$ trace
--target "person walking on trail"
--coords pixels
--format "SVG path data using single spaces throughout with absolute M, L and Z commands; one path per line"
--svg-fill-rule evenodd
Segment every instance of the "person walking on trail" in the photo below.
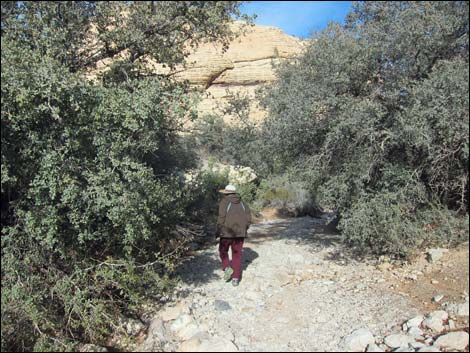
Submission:
M 222 269 L 224 272 L 224 281 L 231 281 L 233 286 L 238 286 L 240 280 L 241 274 L 242 253 L 244 240 L 247 235 L 247 231 L 251 223 L 251 212 L 247 204 L 241 200 L 240 196 L 236 191 L 235 186 L 229 184 L 225 188 L 218 191 L 225 194 L 219 205 L 219 211 L 217 225 L 217 235 L 220 236 L 219 248 L 219 252 L 222 263 Z M 228 252 L 230 247 L 232 251 L 232 264 L 230 264 Z

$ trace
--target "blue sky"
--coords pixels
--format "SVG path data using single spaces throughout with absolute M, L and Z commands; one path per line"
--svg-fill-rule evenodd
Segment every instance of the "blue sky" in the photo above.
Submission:
M 245 3 L 241 6 L 241 10 L 245 13 L 249 15 L 256 13 L 258 17 L 254 20 L 256 24 L 275 26 L 282 29 L 285 33 L 299 37 L 305 38 L 310 37 L 311 32 L 321 30 L 325 28 L 330 21 L 343 22 L 352 5 L 352 1 L 252 1 L 249 3 Z

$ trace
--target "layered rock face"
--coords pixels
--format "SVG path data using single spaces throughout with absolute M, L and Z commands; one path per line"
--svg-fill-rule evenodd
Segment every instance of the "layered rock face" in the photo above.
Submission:
M 202 45 L 192 54 L 188 58 L 186 67 L 176 71 L 175 75 L 176 79 L 188 80 L 191 84 L 203 87 L 205 91 L 205 97 L 199 106 L 199 110 L 202 114 L 219 112 L 231 95 L 238 93 L 254 98 L 256 89 L 276 79 L 274 72 L 273 65 L 287 58 L 295 56 L 301 52 L 305 44 L 302 40 L 288 35 L 275 27 L 255 25 L 246 29 L 246 32 L 231 42 L 227 51 L 223 52 L 221 46 L 211 43 Z M 250 118 L 256 121 L 262 120 L 266 113 L 258 107 L 255 99 L 252 99 Z
M 185 65 L 180 65 L 172 71 L 150 60 L 147 61 L 153 72 L 172 75 L 178 80 L 187 80 L 192 85 L 204 90 L 204 98 L 197 108 L 201 114 L 212 113 L 219 113 L 230 96 L 237 93 L 253 98 L 257 88 L 276 79 L 273 68 L 274 64 L 300 53 L 305 45 L 305 41 L 288 35 L 276 27 L 255 25 L 245 27 L 245 31 L 230 43 L 228 49 L 224 52 L 220 44 L 210 43 L 202 44 L 190 54 Z M 256 121 L 262 120 L 266 113 L 258 107 L 255 99 L 252 99 L 250 118 Z M 95 73 L 105 70 L 112 61 L 108 59 L 104 62 L 98 63 L 98 69 Z M 235 31 L 239 31 L 242 24 L 236 21 L 233 25 Z M 225 117 L 226 121 L 230 121 L 230 117 Z

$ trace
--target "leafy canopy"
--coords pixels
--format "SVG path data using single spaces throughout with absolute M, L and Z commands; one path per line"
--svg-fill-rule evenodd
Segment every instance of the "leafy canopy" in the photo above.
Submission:
M 126 311 L 133 314 L 143 299 L 161 294 L 169 285 L 168 276 L 178 256 L 183 238 L 174 228 L 192 213 L 192 190 L 186 190 L 179 175 L 194 161 L 194 157 L 180 140 L 179 132 L 187 119 L 194 119 L 196 98 L 188 87 L 164 76 L 148 76 L 142 64 L 146 57 L 170 66 L 183 62 L 188 50 L 202 41 L 215 40 L 226 43 L 233 34 L 229 25 L 233 17 L 240 17 L 239 2 L 169 1 L 133 2 L 95 2 L 73 1 L 45 2 L 5 2 L 1 3 L 2 61 L 1 155 L 2 165 L 1 213 L 2 229 L 2 350 L 68 350 L 79 341 L 102 343 L 113 327 L 114 318 Z M 115 64 L 102 81 L 95 84 L 84 78 L 103 59 L 115 59 Z

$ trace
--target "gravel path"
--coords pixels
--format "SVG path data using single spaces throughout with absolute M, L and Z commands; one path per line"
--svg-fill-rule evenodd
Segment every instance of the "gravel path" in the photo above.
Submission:
M 366 328 L 375 336 L 385 336 L 405 320 L 418 314 L 418 309 L 412 306 L 408 298 L 390 291 L 383 275 L 375 266 L 357 262 L 344 255 L 337 235 L 326 231 L 319 219 L 306 217 L 271 221 L 252 225 L 243 252 L 243 273 L 239 288 L 223 281 L 217 245 L 211 245 L 186 261 L 179 270 L 183 280 L 179 302 L 176 306 L 166 308 L 161 314 L 160 324 L 150 328 L 148 337 L 165 335 L 165 342 L 161 342 L 161 350 L 201 351 L 340 351 L 343 347 L 343 338 L 358 328 Z M 156 349 L 155 343 L 147 338 L 145 350 Z

